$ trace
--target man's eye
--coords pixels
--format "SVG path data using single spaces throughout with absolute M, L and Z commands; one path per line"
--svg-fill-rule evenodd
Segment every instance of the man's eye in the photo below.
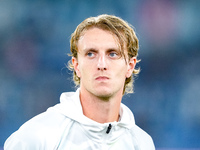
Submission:
M 87 56 L 92 57 L 94 56 L 94 53 L 90 52 L 89 53 L 88 51 Z
M 111 57 L 116 57 L 114 58 L 118 57 L 118 54 L 116 52 L 113 52 L 109 53 L 110 58 Z

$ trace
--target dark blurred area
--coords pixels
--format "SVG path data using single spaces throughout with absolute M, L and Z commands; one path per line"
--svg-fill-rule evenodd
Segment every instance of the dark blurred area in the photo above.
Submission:
M 96 16 L 100 14 L 113 14 L 122 18 L 134 26 L 140 42 L 139 58 L 141 61 L 137 67 L 141 67 L 141 72 L 135 81 L 135 93 L 124 97 L 123 102 L 133 111 L 137 124 L 151 135 L 154 140 L 157 149 L 166 148 L 196 148 L 200 149 L 200 55 L 200 0 L 128 0 L 101 0 L 97 1 L 89 0 L 59 0 L 61 1 L 51 0 L 47 1 L 43 0 L 39 1 L 23 0 L 16 1 L 8 0 L 1 0 L 0 3 L 0 147 L 2 147 L 7 137 L 19 128 L 24 122 L 59 102 L 59 97 L 62 92 L 70 91 L 74 91 L 75 89 L 72 79 L 72 72 L 66 68 L 69 59 L 70 47 L 69 42 L 71 34 L 79 23 L 90 16 Z

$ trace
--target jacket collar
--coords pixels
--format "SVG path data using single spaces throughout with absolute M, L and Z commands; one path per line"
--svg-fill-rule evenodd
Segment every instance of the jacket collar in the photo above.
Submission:
M 62 93 L 60 99 L 60 104 L 57 104 L 55 107 L 58 111 L 77 123 L 78 123 L 85 132 L 94 139 L 98 140 L 96 141 L 102 140 L 102 136 L 106 136 L 106 131 L 110 123 L 112 126 L 111 130 L 109 134 L 112 134 L 110 141 L 116 140 L 117 136 L 118 137 L 126 131 L 124 130 L 129 130 L 134 127 L 135 123 L 134 117 L 132 113 L 128 107 L 121 103 L 120 112 L 120 118 L 119 122 L 112 122 L 104 123 L 102 124 L 90 119 L 84 115 L 83 114 L 82 107 L 80 101 L 79 95 L 80 89 L 77 89 L 76 92 L 70 92 Z

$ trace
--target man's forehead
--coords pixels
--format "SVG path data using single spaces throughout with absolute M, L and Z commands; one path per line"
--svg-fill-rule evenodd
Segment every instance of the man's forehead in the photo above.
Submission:
M 114 34 L 115 33 L 109 30 L 107 30 L 97 27 L 89 27 L 91 28 L 87 28 L 81 32 L 79 40 L 84 37 L 87 36 L 92 36 L 96 37 L 94 35 L 95 33 L 100 34 L 108 34 L 106 35 L 110 34 L 113 38 L 117 38 L 118 37 Z
M 127 44 L 125 39 L 124 41 L 124 37 L 122 33 L 120 34 L 121 38 L 120 40 L 119 37 L 113 32 L 115 31 L 111 32 L 112 31 L 104 29 L 97 27 L 91 27 L 86 29 L 80 34 L 80 36 L 77 44 L 78 48 L 77 46 L 78 49 L 77 50 L 79 51 L 83 48 L 80 48 L 80 44 L 78 43 L 82 43 L 79 41 L 83 41 L 83 40 L 86 36 L 88 40 L 87 39 L 87 44 L 85 46 L 87 46 L 87 48 L 86 47 L 83 49 L 86 49 L 95 48 L 95 44 L 97 44 L 91 40 L 91 41 L 88 39 L 94 38 L 100 36 L 97 34 L 96 36 L 94 33 L 96 29 L 97 32 L 97 30 L 101 31 L 105 34 L 112 36 L 112 37 L 115 42 L 115 46 L 112 46 L 108 49 L 114 49 L 120 51 L 120 52 L 123 56 L 127 56 L 128 53 L 127 48 Z M 108 41 L 105 41 L 105 43 L 108 43 Z
M 112 47 L 116 48 L 117 47 L 120 45 L 119 41 L 116 35 L 112 34 L 111 32 L 102 30 L 103 29 L 94 28 L 92 29 L 90 29 L 84 32 L 85 33 L 81 35 L 78 41 L 78 45 L 80 45 L 84 44 L 88 46 L 98 46 L 98 43 Z

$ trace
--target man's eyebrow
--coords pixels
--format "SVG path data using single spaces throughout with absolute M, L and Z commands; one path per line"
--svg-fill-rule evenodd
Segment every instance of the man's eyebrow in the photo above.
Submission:
M 86 47 L 81 50 L 82 52 L 86 53 L 90 51 L 93 52 L 97 52 L 100 50 L 94 46 L 95 47 L 91 46 L 92 47 L 88 46 L 90 47 Z M 106 51 L 107 52 L 116 51 L 117 52 L 121 52 L 120 48 L 119 47 L 111 46 L 107 48 Z
M 106 50 L 110 52 L 111 51 L 121 52 L 120 51 L 120 49 L 118 48 L 110 48 Z
M 95 48 L 87 48 L 83 49 L 83 52 L 87 52 L 91 51 L 95 52 L 99 51 Z

